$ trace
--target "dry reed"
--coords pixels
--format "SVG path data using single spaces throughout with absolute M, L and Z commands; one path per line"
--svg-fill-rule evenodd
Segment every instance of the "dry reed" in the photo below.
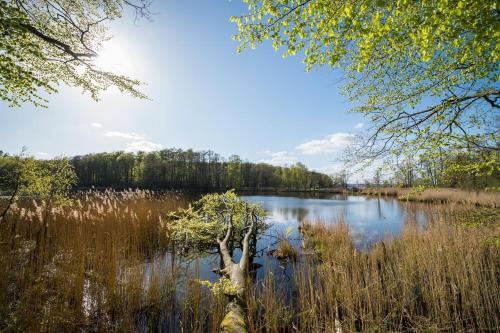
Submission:
M 75 194 L 72 207 L 55 208 L 42 202 L 27 200 L 16 205 L 2 225 L 0 231 L 0 264 L 3 268 L 0 272 L 0 330 L 19 332 L 130 331 L 161 327 L 170 321 L 172 330 L 181 316 L 175 305 L 179 263 L 172 258 L 166 263 L 166 253 L 170 246 L 168 237 L 159 231 L 160 219 L 163 214 L 187 203 L 175 194 L 157 195 L 148 191 L 128 191 L 122 192 L 107 191 Z
M 375 195 L 396 196 L 399 200 L 410 201 L 428 202 L 447 203 L 455 203 L 466 204 L 496 208 L 500 206 L 500 192 L 496 191 L 489 192 L 483 191 L 468 191 L 459 189 L 443 188 L 438 188 L 434 189 L 430 188 L 419 191 L 417 189 L 399 188 L 369 188 L 361 190 L 363 195 Z
M 308 260 L 296 269 L 296 283 L 299 290 L 296 313 L 308 313 L 298 321 L 299 331 L 319 332 L 332 329 L 337 318 L 345 331 L 405 332 L 438 331 L 498 331 L 500 323 L 499 253 L 499 248 L 487 244 L 484 240 L 488 234 L 485 230 L 458 228 L 440 223 L 431 223 L 425 231 L 419 232 L 416 223 L 408 223 L 399 237 L 391 241 L 377 243 L 369 252 L 357 252 L 352 243 L 348 226 L 341 220 L 338 224 L 326 225 L 321 223 L 305 225 L 303 229 L 307 238 L 307 246 L 318 252 L 319 260 Z
M 214 295 L 205 287 L 195 281 L 200 278 L 197 266 L 187 265 L 174 251 L 167 234 L 160 232 L 164 213 L 189 203 L 173 194 L 161 196 L 145 191 L 108 192 L 76 195 L 73 207 L 53 208 L 38 202 L 23 202 L 14 209 L 0 229 L 0 330 L 8 332 L 65 332 L 88 331 L 113 332 L 218 332 L 226 301 L 223 295 Z M 299 255 L 297 262 L 289 261 L 285 270 L 275 271 L 268 269 L 263 279 L 249 283 L 248 310 L 248 328 L 250 333 L 273 332 L 337 332 L 341 326 L 343 332 L 498 331 L 500 325 L 499 248 L 486 241 L 491 234 L 498 235 L 498 223 L 479 228 L 460 228 L 443 223 L 443 213 L 431 208 L 427 228 L 418 227 L 411 214 L 403 232 L 398 238 L 378 243 L 366 251 L 356 251 L 349 228 L 342 220 L 335 224 L 309 223 L 302 226 L 308 250 Z M 285 252 L 292 253 L 287 243 Z

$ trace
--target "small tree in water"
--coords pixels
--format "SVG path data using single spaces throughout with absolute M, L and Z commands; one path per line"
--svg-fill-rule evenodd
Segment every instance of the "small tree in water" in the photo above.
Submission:
M 232 190 L 222 194 L 209 194 L 204 196 L 191 207 L 169 214 L 169 222 L 163 225 L 170 238 L 175 240 L 176 251 L 186 253 L 190 251 L 199 251 L 207 253 L 220 253 L 221 270 L 217 270 L 222 276 L 221 280 L 215 284 L 205 283 L 214 287 L 214 291 L 222 292 L 230 298 L 221 325 L 221 332 L 246 332 L 245 312 L 246 296 L 246 282 L 250 278 L 249 267 L 256 253 L 256 245 L 259 235 L 269 227 L 264 221 L 266 213 L 261 206 L 248 203 L 239 198 Z M 241 249 L 241 257 L 237 263 L 233 258 L 234 249 Z

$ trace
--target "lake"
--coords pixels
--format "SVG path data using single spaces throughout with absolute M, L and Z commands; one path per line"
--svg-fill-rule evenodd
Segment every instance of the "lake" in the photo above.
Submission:
M 409 202 L 403 202 L 391 197 L 371 197 L 352 195 L 332 194 L 289 193 L 277 195 L 265 195 L 261 194 L 253 195 L 241 195 L 245 201 L 262 205 L 268 213 L 267 221 L 271 224 L 270 229 L 259 239 L 257 249 L 260 256 L 256 258 L 255 262 L 274 269 L 283 264 L 267 253 L 276 245 L 277 237 L 283 236 L 289 229 L 290 233 L 289 240 L 299 249 L 302 241 L 298 228 L 301 223 L 306 221 L 328 223 L 336 223 L 341 216 L 350 227 L 354 245 L 359 250 L 365 250 L 378 241 L 396 236 L 403 230 L 404 225 L 410 221 L 421 226 L 425 226 L 427 213 L 424 208 L 427 205 Z M 219 256 L 211 256 L 202 260 L 199 268 L 201 278 L 214 281 L 220 277 L 210 271 L 218 266 Z M 260 269 L 257 274 L 258 278 L 263 276 L 265 269 Z M 239 261 L 239 253 L 235 250 L 235 259 Z
M 425 212 L 417 207 L 421 206 L 413 203 L 402 202 L 394 198 L 356 196 L 336 194 L 322 194 L 313 196 L 309 195 L 294 196 L 260 195 L 243 196 L 243 199 L 249 202 L 261 204 L 269 214 L 268 220 L 273 226 L 270 231 L 283 232 L 288 228 L 292 228 L 297 236 L 298 226 L 305 221 L 335 223 L 341 215 L 351 228 L 354 244 L 359 249 L 365 249 L 372 244 L 389 236 L 397 236 L 401 231 L 408 216 L 416 216 L 416 221 L 420 224 L 426 224 Z

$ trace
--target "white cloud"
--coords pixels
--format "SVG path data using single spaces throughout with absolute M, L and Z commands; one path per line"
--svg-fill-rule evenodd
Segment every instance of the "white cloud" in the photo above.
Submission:
M 333 175 L 337 174 L 342 171 L 346 169 L 346 167 L 344 163 L 340 162 L 336 162 L 331 164 L 330 164 L 323 167 L 314 169 L 316 171 L 329 175 Z
M 371 164 L 367 165 L 363 164 L 356 164 L 354 165 L 346 164 L 340 161 L 337 161 L 319 168 L 313 169 L 319 172 L 334 176 L 339 174 L 340 172 L 345 171 L 347 172 L 349 182 L 355 184 L 364 184 L 365 180 L 372 181 L 375 174 L 375 170 L 379 167 L 383 166 L 383 161 L 376 161 Z M 391 174 L 384 171 L 382 175 L 388 175 Z
M 108 131 L 103 134 L 104 136 L 113 138 L 122 139 L 126 141 L 126 146 L 124 150 L 128 152 L 135 152 L 142 151 L 147 152 L 156 151 L 162 149 L 163 147 L 161 144 L 150 141 L 144 136 L 133 132 Z
M 354 128 L 356 129 L 360 129 L 364 127 L 364 123 L 362 122 L 360 122 L 356 124 Z
M 93 122 L 92 124 L 91 122 L 91 126 L 97 128 L 101 128 L 102 126 L 102 124 L 97 122 Z
M 318 155 L 336 152 L 343 150 L 355 141 L 356 137 L 354 134 L 349 133 L 345 133 L 340 132 L 328 135 L 325 139 L 316 139 L 308 141 L 296 147 L 301 153 L 309 155 Z
M 129 133 L 116 131 L 109 131 L 103 134 L 108 137 L 109 137 L 125 139 L 132 140 L 141 141 L 146 139 L 142 136 L 136 133 L 132 132 Z
M 135 152 L 142 151 L 147 152 L 159 150 L 163 148 L 164 147 L 160 144 L 145 140 L 140 140 L 142 141 L 136 141 L 130 142 L 128 143 L 126 149 L 125 147 L 125 151 L 130 152 Z
M 262 163 L 267 163 L 272 165 L 281 166 L 289 165 L 294 164 L 297 162 L 297 157 L 293 154 L 295 153 L 284 151 L 274 152 L 270 151 L 266 151 L 263 153 L 269 156 L 269 158 L 265 159 L 259 161 Z

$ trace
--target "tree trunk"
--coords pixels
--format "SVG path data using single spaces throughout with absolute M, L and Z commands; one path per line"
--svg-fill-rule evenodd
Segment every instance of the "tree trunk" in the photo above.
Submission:
M 226 308 L 226 313 L 221 323 L 221 333 L 247 333 L 246 316 L 246 284 L 248 276 L 249 250 L 249 240 L 254 231 L 255 225 L 255 221 L 252 217 L 252 221 L 244 237 L 243 242 L 242 256 L 238 264 L 232 260 L 231 253 L 227 246 L 228 242 L 232 235 L 233 229 L 232 221 L 230 223 L 225 237 L 221 242 L 219 239 L 219 247 L 224 267 L 222 271 L 229 279 L 236 293 L 228 296 L 232 298 Z
M 246 272 L 242 269 L 237 264 L 233 264 L 230 276 L 230 280 L 233 286 L 237 291 L 236 295 L 231 295 L 231 300 L 226 307 L 226 313 L 221 323 L 221 333 L 247 333 L 246 316 Z
M 20 184 L 20 175 L 21 175 L 20 171 L 17 171 L 15 183 L 15 187 L 11 195 L 6 207 L 0 216 L 0 224 L 5 217 L 7 213 L 16 200 L 17 195 L 19 190 Z

